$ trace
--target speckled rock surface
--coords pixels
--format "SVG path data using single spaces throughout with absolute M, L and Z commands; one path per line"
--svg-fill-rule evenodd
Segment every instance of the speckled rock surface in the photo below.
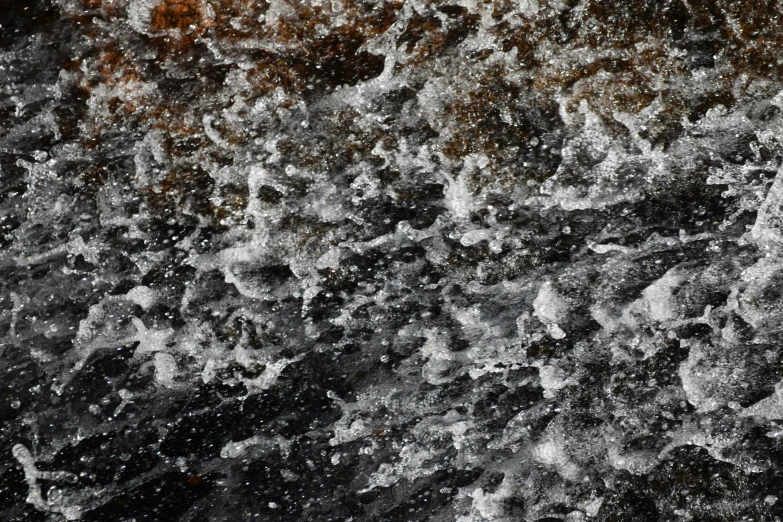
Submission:
M 10 521 L 346 521 L 567 522 L 774 521 L 783 518 L 783 247 L 783 3 L 722 0 L 453 0 L 19 0 L 0 9 L 0 519 Z

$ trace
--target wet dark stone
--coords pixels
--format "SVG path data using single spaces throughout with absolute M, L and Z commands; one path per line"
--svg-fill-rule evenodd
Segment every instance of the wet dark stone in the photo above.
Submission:
M 780 5 L 725 0 L 452 2 L 247 2 L 240 0 L 162 0 L 154 4 L 124 0 L 34 0 L 0 4 L 0 406 L 0 519 L 54 521 L 425 520 L 774 521 L 781 517 L 781 313 L 781 125 Z

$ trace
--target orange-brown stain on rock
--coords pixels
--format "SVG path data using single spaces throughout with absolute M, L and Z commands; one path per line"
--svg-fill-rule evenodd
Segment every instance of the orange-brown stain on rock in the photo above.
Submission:
M 189 476 L 186 480 L 187 484 L 194 487 L 201 486 L 199 485 L 203 484 L 204 480 L 203 476 L 196 474 Z
M 453 48 L 464 40 L 478 29 L 480 16 L 476 14 L 469 14 L 466 8 L 455 5 L 444 5 L 429 13 L 414 15 L 409 19 L 405 30 L 397 41 L 397 46 L 405 46 L 405 52 L 411 55 L 411 62 L 416 64 L 441 55 Z
M 166 213 L 177 212 L 177 209 L 189 206 L 191 211 L 205 217 L 209 217 L 213 215 L 210 199 L 214 188 L 214 181 L 204 170 L 197 168 L 173 168 L 160 183 L 150 187 L 146 187 L 143 191 L 147 204 L 157 213 Z
M 515 118 L 519 112 L 517 105 L 519 94 L 519 88 L 504 81 L 504 72 L 501 67 L 488 71 L 481 79 L 478 86 L 447 105 L 446 116 L 448 121 L 453 121 L 456 125 L 452 130 L 452 134 L 443 151 L 449 158 L 456 159 L 471 154 L 485 154 L 492 156 L 499 148 L 519 146 L 530 136 L 530 129 L 522 122 L 513 122 L 508 118 Z
M 201 27 L 204 22 L 202 14 L 200 2 L 193 0 L 165 0 L 153 8 L 150 13 L 150 26 L 152 30 L 189 29 L 196 29 Z
M 215 13 L 214 31 L 217 37 L 233 42 L 237 42 L 243 39 L 266 35 L 266 25 L 263 18 L 270 4 L 263 0 L 208 0 Z
M 563 3 L 565 10 L 557 13 L 543 4 L 538 16 L 525 18 L 514 26 L 502 19 L 514 10 L 514 1 L 494 2 L 491 17 L 498 25 L 486 29 L 505 53 L 516 47 L 519 68 L 531 71 L 523 87 L 504 79 L 512 71 L 501 68 L 488 70 L 476 87 L 454 96 L 445 109 L 451 132 L 442 152 L 452 160 L 478 153 L 490 157 L 492 175 L 499 179 L 505 174 L 495 168 L 495 160 L 516 147 L 521 147 L 534 133 L 523 116 L 530 96 L 551 101 L 561 95 L 567 99 L 566 108 L 573 111 L 583 99 L 609 126 L 618 112 L 636 114 L 658 99 L 662 106 L 644 131 L 651 141 L 663 140 L 686 117 L 694 121 L 721 104 L 730 109 L 736 101 L 735 80 L 744 74 L 751 80 L 783 81 L 779 50 L 783 45 L 783 25 L 776 22 L 781 17 L 773 3 L 730 0 L 666 0 L 659 2 L 629 2 L 625 0 L 592 0 Z M 358 0 L 343 0 L 335 12 L 329 4 L 287 0 L 279 18 L 264 20 L 269 4 L 253 0 L 161 0 L 149 12 L 153 38 L 136 42 L 139 56 L 152 49 L 157 53 L 153 61 L 193 69 L 198 53 L 208 53 L 199 38 L 234 49 L 249 41 L 270 43 L 243 50 L 252 66 L 245 73 L 250 86 L 245 93 L 247 105 L 280 87 L 287 95 L 283 107 L 293 107 L 315 90 L 359 83 L 381 73 L 385 59 L 361 48 L 401 19 L 403 2 L 385 2 L 380 9 L 370 9 Z M 85 147 L 99 147 L 100 137 L 116 124 L 163 131 L 164 150 L 176 164 L 149 197 L 156 204 L 170 207 L 184 199 L 203 199 L 200 209 L 213 219 L 227 219 L 244 206 L 242 197 L 225 199 L 222 211 L 207 203 L 215 182 L 190 170 L 197 160 L 189 157 L 209 143 L 202 135 L 200 108 L 162 92 L 148 99 L 131 96 L 108 99 L 109 118 L 102 115 L 84 123 Z M 68 65 L 72 73 L 84 75 L 78 86 L 84 99 L 99 85 L 132 91 L 148 81 L 146 68 L 110 29 L 121 13 L 122 0 L 82 0 L 90 15 L 79 13 L 70 20 L 95 41 L 98 53 Z M 399 68 L 422 66 L 422 62 L 447 55 L 478 29 L 478 17 L 463 7 L 430 3 L 408 20 L 396 42 L 410 60 Z M 369 157 L 379 140 L 387 151 L 397 146 L 377 128 L 360 128 L 353 122 L 362 116 L 345 107 L 329 118 L 342 129 L 344 139 L 311 143 L 306 147 L 283 140 L 277 147 L 303 167 L 328 169 L 330 164 Z M 728 64 L 724 80 L 715 81 L 701 98 L 689 101 L 665 85 L 670 79 L 685 78 L 701 65 L 693 59 L 694 46 L 686 38 L 697 38 L 702 61 L 708 67 L 719 59 Z M 254 139 L 253 129 L 235 129 L 216 121 L 214 125 L 230 148 Z M 211 94 L 222 86 L 223 79 L 212 80 L 213 86 L 192 82 L 193 100 Z M 593 58 L 583 63 L 573 57 L 586 49 Z M 488 57 L 492 50 L 476 54 L 476 61 Z M 92 24 L 90 16 L 102 18 L 103 24 Z M 550 46 L 551 54 L 540 52 L 543 44 Z M 103 173 L 95 171 L 92 179 L 103 179 Z M 205 184 L 192 193 L 192 186 Z M 333 23 L 339 14 L 343 23 Z

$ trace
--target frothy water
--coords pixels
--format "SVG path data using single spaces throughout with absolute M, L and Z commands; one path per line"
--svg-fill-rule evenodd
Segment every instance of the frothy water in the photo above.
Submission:
M 460 522 L 531 520 L 780 520 L 781 458 L 781 282 L 783 271 L 783 89 L 778 5 L 682 1 L 411 2 L 184 0 L 41 0 L 1 15 L 0 102 L 0 511 L 7 520 L 227 521 L 250 520 L 456 520 Z

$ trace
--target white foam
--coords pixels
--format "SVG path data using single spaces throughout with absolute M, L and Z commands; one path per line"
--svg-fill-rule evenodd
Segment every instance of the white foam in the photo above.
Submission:
M 157 292 L 146 286 L 137 286 L 129 291 L 126 295 L 126 298 L 137 304 L 146 311 L 150 309 L 156 302 L 158 297 Z
M 397 483 L 400 479 L 405 478 L 411 482 L 418 478 L 431 475 L 441 467 L 435 463 L 428 465 L 424 464 L 436 456 L 434 452 L 414 444 L 408 444 L 401 449 L 397 463 L 382 463 L 376 472 L 371 475 L 367 486 L 358 492 L 364 493 L 380 487 L 389 487 Z
M 544 396 L 550 398 L 554 396 L 556 391 L 563 389 L 568 385 L 568 381 L 565 377 L 565 373 L 562 369 L 549 365 L 544 365 L 539 368 L 540 384 L 544 391 Z
M 162 352 L 157 352 L 154 357 L 155 373 L 155 379 L 160 384 L 167 387 L 175 387 L 174 378 L 177 373 L 177 364 L 175 359 L 170 353 Z
M 543 323 L 547 326 L 548 333 L 555 339 L 561 339 L 566 337 L 566 333 L 561 328 L 558 323 L 562 323 L 566 318 L 569 308 L 568 304 L 555 290 L 552 284 L 548 281 L 542 284 L 533 303 L 534 315 Z
M 230 441 L 224 445 L 220 452 L 220 457 L 224 459 L 231 458 L 236 458 L 244 455 L 247 449 L 253 446 L 262 445 L 268 445 L 269 441 L 265 438 L 260 436 L 254 436 L 241 441 L 235 442 Z
M 55 487 L 50 489 L 46 500 L 42 497 L 41 486 L 37 483 L 39 479 L 74 482 L 77 478 L 72 474 L 64 472 L 40 472 L 35 465 L 35 459 L 27 448 L 21 444 L 16 444 L 12 449 L 12 454 L 22 467 L 29 490 L 26 502 L 31 504 L 38 510 L 56 513 L 60 513 L 67 520 L 77 520 L 81 518 L 83 508 L 79 505 L 69 503 L 69 497 L 65 496 Z
M 464 246 L 468 247 L 473 246 L 477 244 L 482 241 L 487 241 L 493 238 L 494 234 L 492 230 L 488 229 L 476 229 L 466 232 L 460 239 L 460 243 Z
M 555 468 L 560 475 L 567 480 L 573 480 L 578 476 L 579 469 L 572 461 L 566 450 L 564 442 L 557 437 L 549 438 L 538 444 L 533 450 L 533 455 L 536 460 L 545 465 Z

